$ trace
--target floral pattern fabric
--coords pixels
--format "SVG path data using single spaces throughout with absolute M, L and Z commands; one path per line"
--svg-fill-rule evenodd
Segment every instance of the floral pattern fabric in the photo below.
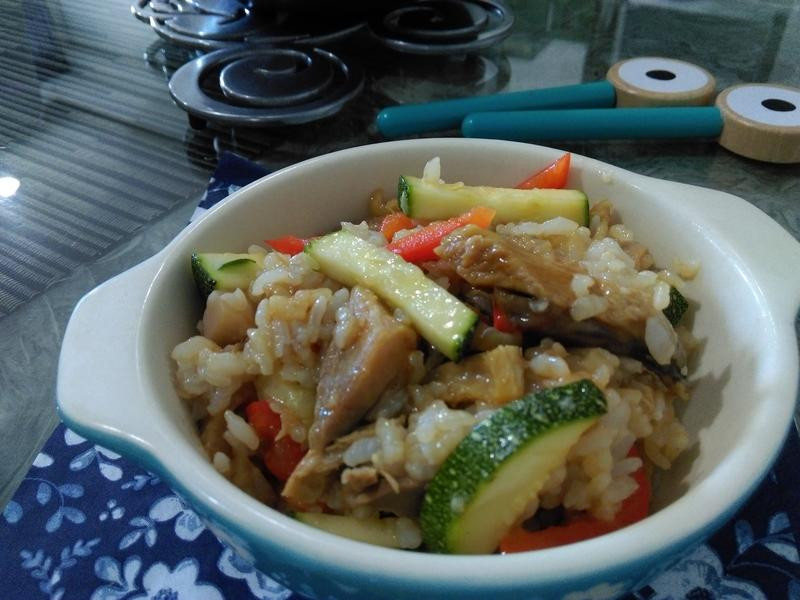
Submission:
M 13 499 L 0 512 L 0 598 L 122 600 L 209 600 L 234 599 L 284 600 L 301 598 L 257 570 L 214 536 L 193 511 L 158 478 L 107 449 L 87 441 L 62 425 L 58 427 L 36 459 Z M 797 543 L 800 521 L 800 443 L 793 429 L 776 465 L 751 499 L 719 532 L 645 587 L 627 596 L 626 600 L 730 599 L 763 600 L 778 598 L 800 599 L 800 556 Z M 212 179 L 203 204 L 211 205 L 233 190 L 266 173 L 262 168 L 232 155 L 225 155 Z M 615 585 L 598 584 L 586 597 L 613 598 L 619 593 Z
M 0 516 L 0 596 L 31 599 L 152 600 L 221 600 L 226 598 L 268 600 L 301 599 L 259 571 L 212 535 L 195 513 L 158 478 L 112 452 L 88 441 L 61 425 L 34 462 L 27 477 Z M 800 475 L 796 468 L 800 455 L 798 436 L 793 431 L 777 463 L 748 504 L 722 529 L 668 571 L 654 578 L 647 586 L 627 596 L 627 600 L 703 600 L 718 599 L 763 600 L 782 598 L 800 600 L 800 556 L 797 543 L 800 501 Z M 616 587 L 603 584 L 592 589 L 591 598 L 614 598 L 618 593 Z

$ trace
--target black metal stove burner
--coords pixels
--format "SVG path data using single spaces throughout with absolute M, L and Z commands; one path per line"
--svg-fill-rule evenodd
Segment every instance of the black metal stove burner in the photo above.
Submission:
M 394 50 L 407 53 L 429 55 L 439 55 L 471 52 L 489 47 L 509 34 L 514 20 L 511 11 L 497 0 L 420 0 L 400 4 L 381 16 L 371 19 L 369 25 L 371 33 L 384 45 Z
M 180 45 L 203 50 L 214 50 L 228 47 L 241 43 L 276 44 L 294 43 L 312 46 L 331 43 L 345 38 L 362 28 L 365 24 L 362 19 L 350 16 L 321 20 L 315 20 L 291 14 L 272 11 L 256 10 L 251 0 L 137 0 L 132 7 L 133 15 L 149 24 L 160 37 Z
M 195 14 L 214 15 L 231 19 L 235 18 L 243 12 L 252 10 L 253 6 L 251 0 L 137 0 L 130 8 L 134 15 L 140 20 L 150 25 L 153 19 L 161 20 L 185 14 Z
M 215 51 L 185 64 L 176 71 L 169 83 L 169 90 L 174 100 L 189 113 L 190 124 L 197 129 L 203 126 L 207 120 L 229 125 L 254 126 L 270 126 L 305 123 L 323 118 L 337 112 L 362 89 L 364 77 L 361 68 L 354 64 L 350 64 L 328 51 L 317 48 L 297 47 L 279 47 L 249 44 Z

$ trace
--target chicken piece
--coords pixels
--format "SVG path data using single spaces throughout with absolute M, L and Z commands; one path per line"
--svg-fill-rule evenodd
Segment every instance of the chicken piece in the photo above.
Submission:
M 242 290 L 237 288 L 234 292 L 222 292 L 215 290 L 208 296 L 202 322 L 201 329 L 204 336 L 222 346 L 236 343 L 244 339 L 249 328 L 254 327 L 255 309 Z
M 375 425 L 371 424 L 340 438 L 321 450 L 310 450 L 303 458 L 291 474 L 284 487 L 282 494 L 289 504 L 301 510 L 317 503 L 324 495 L 332 483 L 336 483 L 338 472 L 344 464 L 343 454 L 352 444 L 358 440 L 375 436 Z
M 585 271 L 578 262 L 567 260 L 550 250 L 549 245 L 538 244 L 536 239 L 528 240 L 506 237 L 494 232 L 473 226 L 468 226 L 459 229 L 445 237 L 437 252 L 442 259 L 452 261 L 459 275 L 473 286 L 488 288 L 492 287 L 518 292 L 542 301 L 541 309 L 535 316 L 549 323 L 553 319 L 571 319 L 570 312 L 577 297 L 572 285 L 574 275 L 584 275 Z M 593 317 L 614 335 L 624 339 L 644 339 L 646 322 L 653 312 L 651 300 L 646 293 L 621 293 L 611 281 L 603 281 L 603 297 L 607 302 L 605 309 Z
M 524 370 L 525 364 L 520 346 L 502 345 L 492 350 L 468 357 L 457 363 L 449 362 L 440 366 L 431 373 L 428 384 L 438 387 L 436 396 L 451 406 L 475 402 L 494 407 L 503 405 L 522 396 L 524 392 Z
M 348 468 L 342 471 L 340 478 L 341 485 L 349 492 L 353 494 L 358 494 L 378 483 L 378 472 L 373 466 L 360 466 L 358 467 Z
M 417 337 L 412 328 L 397 321 L 382 305 L 375 294 L 368 289 L 357 286 L 352 289 L 348 309 L 356 331 L 355 336 L 347 335 L 353 342 L 341 349 L 334 338 L 320 360 L 320 375 L 316 399 L 314 421 L 309 431 L 309 449 L 320 450 L 338 437 L 351 431 L 377 401 L 385 389 L 395 380 L 408 377 L 410 368 L 409 354 L 416 349 Z
M 412 515 L 419 513 L 402 511 L 402 505 L 420 501 L 422 492 L 425 484 L 408 476 L 404 476 L 400 478 L 381 478 L 376 485 L 370 487 L 358 494 L 345 496 L 344 500 L 347 505 L 354 508 L 360 506 L 370 505 L 399 515 L 403 514 Z

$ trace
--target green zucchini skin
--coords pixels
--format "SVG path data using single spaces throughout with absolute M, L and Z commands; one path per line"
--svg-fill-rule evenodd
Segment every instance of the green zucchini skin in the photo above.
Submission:
M 397 193 L 398 201 L 401 211 L 407 215 L 411 214 L 413 210 L 411 203 L 413 192 L 411 184 L 407 178 L 401 175 L 398 181 L 398 191 Z
M 193 253 L 191 257 L 191 270 L 198 289 L 202 296 L 207 297 L 213 290 L 226 291 L 233 291 L 238 288 L 246 289 L 263 267 L 263 256 L 258 254 L 214 253 Z
M 425 275 L 420 268 L 383 247 L 376 246 L 346 231 L 338 231 L 315 239 L 305 246 L 305 252 L 315 260 L 320 270 L 330 277 L 348 286 L 361 285 L 370 289 L 391 306 L 402 309 L 409 317 L 417 332 L 451 360 L 458 361 L 467 346 L 478 321 L 478 315 L 469 307 Z
M 330 533 L 358 541 L 380 546 L 399 549 L 413 547 L 405 545 L 398 535 L 397 528 L 398 523 L 402 518 L 392 517 L 380 518 L 374 517 L 361 519 L 351 516 L 330 514 L 298 512 L 293 514 L 294 518 L 305 524 Z
M 684 296 L 672 285 L 670 288 L 670 301 L 667 307 L 662 312 L 673 326 L 677 325 L 680 321 L 688 308 L 688 302 Z
M 403 174 L 398 181 L 398 203 L 403 212 L 412 218 L 439 220 L 457 216 L 479 205 L 496 210 L 495 221 L 501 223 L 523 221 L 535 221 L 542 222 L 559 216 L 568 218 L 584 226 L 589 225 L 589 203 L 585 194 L 579 190 L 565 189 L 521 189 L 480 186 L 467 186 L 461 183 L 445 184 L 425 180 Z
M 530 499 L 538 492 L 538 487 L 531 490 L 526 475 L 537 481 L 534 485 L 542 486 L 549 473 L 528 472 L 527 465 L 514 460 L 534 456 L 540 448 L 560 446 L 564 456 L 585 430 L 606 412 L 606 401 L 601 391 L 590 380 L 582 380 L 566 385 L 529 394 L 505 406 L 477 425 L 449 456 L 428 486 L 423 500 L 420 517 L 423 539 L 428 550 L 441 553 L 490 553 L 495 549 L 499 540 L 521 515 Z M 468 539 L 463 536 L 475 518 L 498 522 L 503 530 L 491 532 L 496 539 Z M 481 515 L 473 514 L 475 509 L 497 494 L 497 488 L 492 490 L 493 485 L 502 486 L 506 494 Z M 522 476 L 513 479 L 513 489 L 508 488 L 508 478 L 518 471 Z M 499 480 L 505 471 L 505 481 Z

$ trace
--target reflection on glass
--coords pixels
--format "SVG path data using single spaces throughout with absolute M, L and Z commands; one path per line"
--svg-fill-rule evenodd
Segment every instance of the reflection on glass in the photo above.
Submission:
M 0 179 L 0 197 L 7 198 L 15 194 L 18 189 L 20 185 L 20 181 L 16 178 L 11 176 L 2 176 Z

